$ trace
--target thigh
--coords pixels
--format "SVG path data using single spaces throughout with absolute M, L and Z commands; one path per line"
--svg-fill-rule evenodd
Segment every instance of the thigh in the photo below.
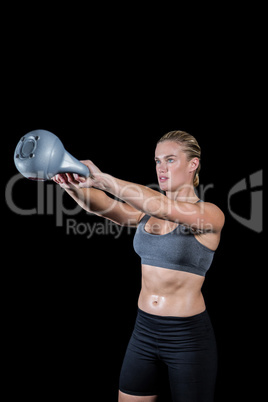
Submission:
M 192 352 L 179 362 L 176 369 L 174 366 L 168 367 L 169 379 L 172 397 L 173 402 L 214 402 L 214 391 L 216 379 L 216 373 L 217 369 L 216 358 L 203 352 Z M 211 357 L 211 360 L 208 358 Z
M 157 358 L 151 345 L 144 345 L 132 336 L 127 348 L 120 375 L 119 384 L 119 388 L 122 393 L 139 396 L 144 396 L 157 395 L 158 391 L 158 386 L 160 378 L 160 370 L 158 358 Z
M 201 349 L 191 350 L 186 350 L 177 355 L 177 362 L 168 366 L 169 379 L 173 402 L 214 402 L 214 392 L 216 380 L 217 368 L 217 352 L 215 340 L 213 336 L 209 336 Z
M 202 321 L 196 329 L 192 332 L 191 337 L 187 336 L 183 344 L 183 348 L 177 348 L 177 350 L 173 350 L 172 356 L 167 354 L 167 361 L 171 392 L 173 398 L 173 402 L 213 402 L 217 370 L 217 348 L 214 333 L 209 318 L 207 314 L 202 314 Z

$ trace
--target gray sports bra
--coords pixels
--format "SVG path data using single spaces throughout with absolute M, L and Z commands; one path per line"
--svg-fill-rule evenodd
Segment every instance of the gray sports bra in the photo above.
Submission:
M 141 263 L 147 265 L 159 267 L 196 274 L 204 277 L 212 262 L 213 258 L 215 252 L 200 243 L 195 237 L 188 227 L 179 225 L 172 231 L 163 235 L 157 235 L 151 234 L 145 231 L 145 226 L 151 215 L 145 215 L 141 220 L 136 231 L 134 238 L 134 250 L 141 258 Z

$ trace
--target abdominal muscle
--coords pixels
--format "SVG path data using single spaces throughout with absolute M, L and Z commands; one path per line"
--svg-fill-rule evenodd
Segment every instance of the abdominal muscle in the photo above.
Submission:
M 206 308 L 203 296 L 201 292 L 201 288 L 205 278 L 201 276 L 185 272 L 172 270 L 168 269 L 146 265 L 142 265 L 142 286 L 138 302 L 138 307 L 142 310 L 148 313 L 161 316 L 174 316 L 183 317 L 192 316 L 203 312 Z

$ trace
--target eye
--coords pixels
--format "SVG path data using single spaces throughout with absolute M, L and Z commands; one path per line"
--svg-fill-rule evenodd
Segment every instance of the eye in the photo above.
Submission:
M 155 163 L 158 164 L 161 162 L 159 160 L 155 160 Z
M 170 158 L 168 159 L 168 163 L 173 163 L 174 161 L 174 159 Z

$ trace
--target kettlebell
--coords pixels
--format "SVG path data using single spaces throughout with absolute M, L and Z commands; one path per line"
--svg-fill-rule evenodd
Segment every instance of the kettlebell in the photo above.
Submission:
M 62 173 L 74 173 L 86 177 L 90 177 L 90 172 L 87 166 L 83 164 L 74 157 L 68 152 L 65 149 L 59 138 L 51 132 L 44 130 L 35 130 L 28 133 L 21 138 L 16 147 L 14 154 L 14 160 L 16 167 L 21 174 L 27 178 L 33 180 L 40 180 L 44 181 L 50 179 L 57 174 Z

